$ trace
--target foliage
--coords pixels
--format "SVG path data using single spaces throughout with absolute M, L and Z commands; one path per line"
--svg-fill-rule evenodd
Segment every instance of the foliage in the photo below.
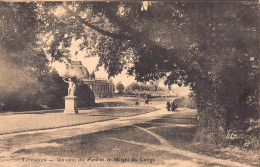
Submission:
M 158 83 L 156 86 L 150 85 L 152 84 L 147 84 L 135 82 L 132 83 L 126 87 L 125 92 L 129 94 L 139 91 L 160 91 L 164 90 L 163 88 L 158 86 Z
M 48 72 L 48 66 L 47 68 L 48 61 L 44 52 L 38 44 L 39 43 L 37 35 L 39 33 L 38 28 L 37 15 L 34 11 L 37 7 L 35 3 L 9 3 L 1 2 L 0 9 L 0 45 L 1 49 L 4 49 L 5 55 L 1 57 L 9 62 L 11 62 L 19 66 L 19 68 L 28 72 L 32 75 L 37 77 L 44 73 Z
M 120 95 L 121 94 L 124 92 L 124 86 L 121 81 L 119 82 L 118 82 L 116 86 L 116 89 Z
M 77 99 L 77 104 L 79 108 L 86 107 L 90 107 L 95 105 L 95 98 L 93 93 L 89 87 L 89 86 L 81 82 L 78 82 L 78 83 L 76 87 L 75 96 L 79 97 Z
M 21 4 L 1 2 L 0 9 L 0 54 L 1 66 L 0 70 L 1 76 L 0 92 L 1 96 L 0 99 L 3 105 L 1 110 L 30 110 L 39 108 L 39 100 L 42 89 L 42 85 L 38 82 L 38 77 L 46 74 L 49 69 L 47 65 L 48 61 L 45 54 L 37 45 L 38 40 L 37 37 L 37 22 L 35 22 L 36 13 L 34 11 L 36 4 L 29 4 L 21 3 Z
M 189 96 L 181 96 L 174 100 L 174 102 L 177 106 L 181 108 L 185 108 L 196 109 L 196 105 L 194 97 L 193 98 L 192 94 L 189 94 Z
M 161 78 L 166 78 L 165 84 L 189 85 L 193 92 L 198 110 L 199 120 L 198 130 L 194 141 L 215 144 L 223 144 L 227 139 L 228 132 L 244 133 L 250 128 L 249 119 L 257 120 L 259 116 L 258 99 L 258 92 L 259 80 L 258 76 L 259 52 L 259 42 L 257 36 L 258 31 L 259 4 L 252 2 L 238 2 L 216 3 L 207 2 L 199 3 L 161 2 L 153 2 L 145 5 L 140 2 L 135 3 L 119 2 L 69 2 L 65 3 L 55 2 L 46 2 L 44 3 L 17 3 L 1 5 L 2 11 L 7 10 L 8 14 L 2 20 L 0 35 L 2 41 L 9 41 L 0 45 L 8 48 L 8 43 L 13 44 L 17 34 L 18 42 L 22 41 L 20 34 L 29 41 L 21 43 L 34 46 L 38 38 L 52 40 L 44 41 L 38 40 L 41 44 L 45 45 L 53 60 L 64 61 L 70 61 L 69 48 L 73 39 L 81 40 L 79 48 L 91 56 L 97 54 L 100 58 L 99 66 L 104 66 L 110 76 L 114 76 L 120 73 L 126 67 L 129 75 L 134 75 L 137 80 L 143 82 L 157 81 Z M 54 11 L 62 9 L 64 13 L 58 14 Z M 33 62 L 24 67 L 35 67 Z M 27 58 L 38 59 L 31 54 Z M 25 37 L 31 30 L 33 35 Z M 10 32 L 6 25 L 11 25 Z M 1 16 L 6 13 L 1 11 Z M 8 18 L 12 21 L 8 24 Z M 46 67 L 42 65 L 38 67 Z
M 175 111 L 178 107 L 175 103 L 176 102 L 172 102 L 171 105 L 171 111 Z
M 40 98 L 39 100 L 41 104 L 45 104 L 51 108 L 64 108 L 64 98 L 67 94 L 68 87 L 67 83 L 64 82 L 62 78 L 54 68 L 53 70 L 44 76 L 40 77 L 39 80 L 43 87 L 41 93 Z
M 47 73 L 43 74 L 37 78 L 29 72 L 20 68 L 22 67 L 11 62 L 4 61 L 3 63 L 0 63 L 1 67 L 1 78 L 0 90 L 1 94 L 0 99 L 3 105 L 0 110 L 10 110 L 14 111 L 41 109 L 41 105 L 46 105 L 52 108 L 64 108 L 64 101 L 63 97 L 67 94 L 67 85 L 55 70 L 53 70 Z

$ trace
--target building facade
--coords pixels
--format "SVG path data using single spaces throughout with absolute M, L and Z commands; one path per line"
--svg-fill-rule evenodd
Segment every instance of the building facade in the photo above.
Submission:
M 113 80 L 110 80 L 102 78 L 97 78 L 96 79 L 95 74 L 93 71 L 90 75 L 86 67 L 82 65 L 83 64 L 79 61 L 72 61 L 70 66 L 67 69 L 65 75 L 65 77 L 75 77 L 80 80 L 84 82 L 83 83 L 88 85 L 94 94 L 95 98 L 107 98 L 114 97 L 115 87 L 115 86 L 112 81 Z

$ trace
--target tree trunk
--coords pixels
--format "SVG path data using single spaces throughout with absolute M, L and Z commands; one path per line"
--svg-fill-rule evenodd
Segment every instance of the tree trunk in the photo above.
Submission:
M 194 143 L 210 144 L 217 145 L 221 145 L 225 143 L 226 135 L 226 124 L 224 113 L 221 109 L 219 110 L 217 110 L 213 107 L 209 107 L 206 109 L 202 109 L 204 110 L 199 109 L 197 109 L 201 111 L 198 111 L 198 124 L 197 131 L 193 140 Z
M 200 89 L 203 91 L 197 92 L 196 91 L 197 96 L 196 99 L 197 103 L 198 115 L 198 124 L 197 131 L 193 140 L 194 143 L 210 144 L 215 145 L 221 145 L 225 144 L 226 138 L 226 110 L 222 105 L 218 103 L 219 101 L 217 98 L 217 96 L 212 89 L 204 87 L 204 89 Z

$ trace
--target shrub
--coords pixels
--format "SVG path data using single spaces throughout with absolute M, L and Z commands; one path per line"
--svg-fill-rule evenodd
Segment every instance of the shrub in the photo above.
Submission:
M 78 97 L 78 107 L 80 108 L 84 107 L 88 107 L 95 106 L 95 98 L 93 93 L 89 87 L 88 85 L 81 83 L 79 83 L 76 88 L 75 95 L 76 96 Z
M 178 98 L 174 100 L 174 102 L 178 107 L 183 108 L 187 108 L 194 109 L 196 108 L 196 104 L 193 96 L 192 95 L 191 93 L 189 96 L 184 96 L 178 97 Z

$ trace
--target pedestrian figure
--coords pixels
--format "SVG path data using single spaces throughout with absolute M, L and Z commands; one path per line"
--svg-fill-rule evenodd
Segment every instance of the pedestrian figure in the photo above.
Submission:
M 146 99 L 145 101 L 146 102 L 144 103 L 149 105 L 149 99 Z
M 174 110 L 178 107 L 177 106 L 174 102 L 174 100 L 171 104 L 171 111 L 176 111 Z
M 139 102 L 137 101 L 136 100 L 135 105 L 139 105 Z
M 167 101 L 166 106 L 167 110 L 170 111 L 170 108 L 171 106 L 169 101 Z

